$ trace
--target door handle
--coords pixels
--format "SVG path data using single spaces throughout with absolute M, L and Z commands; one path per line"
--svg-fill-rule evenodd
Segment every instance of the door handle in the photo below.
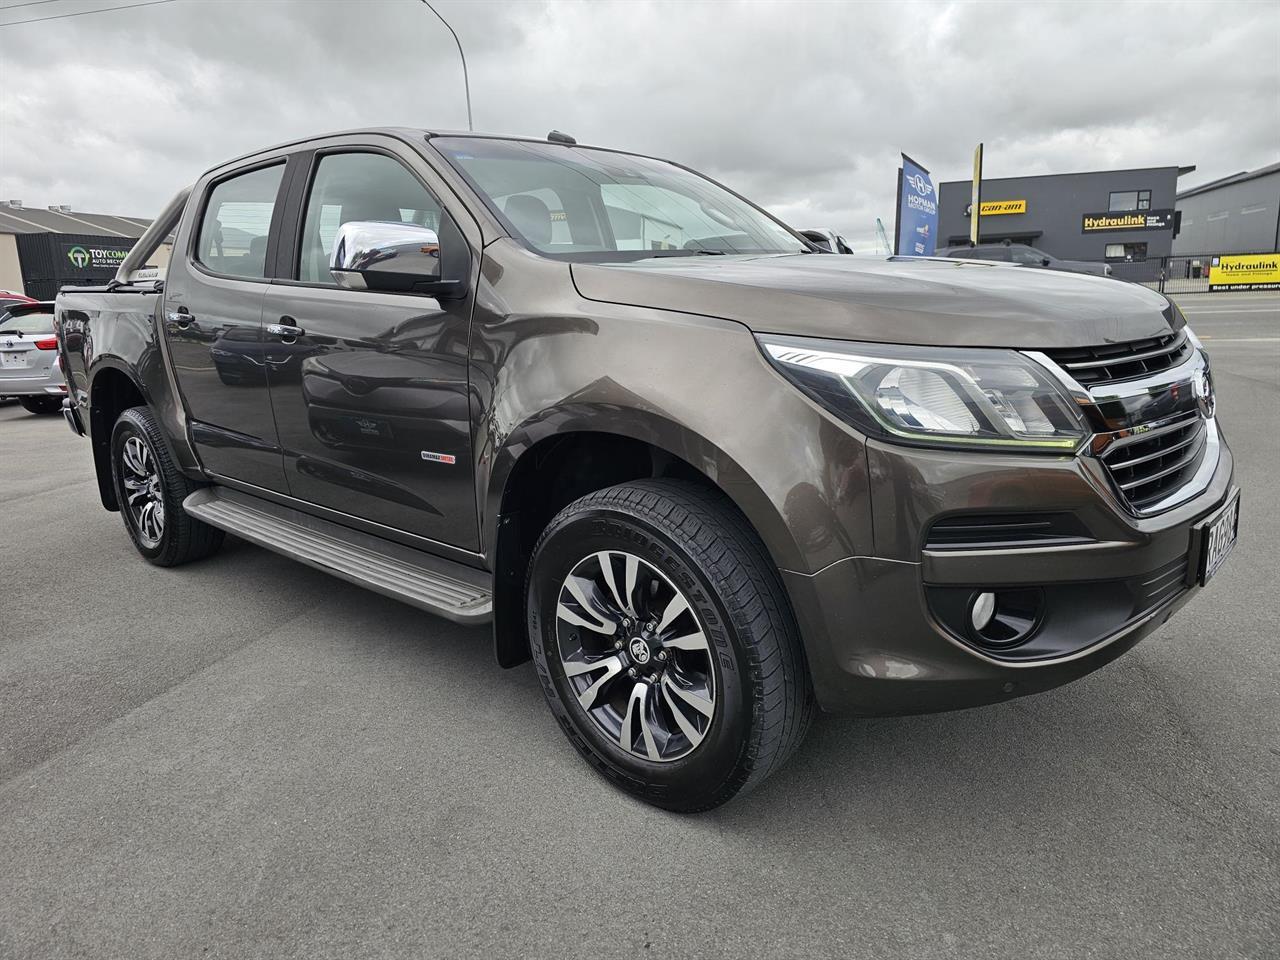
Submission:
M 305 330 L 300 327 L 287 324 L 273 323 L 266 326 L 267 333 L 279 337 L 283 340 L 290 341 L 305 334 Z
M 167 311 L 166 316 L 169 323 L 182 329 L 186 329 L 194 319 L 192 315 L 184 309 L 177 311 Z

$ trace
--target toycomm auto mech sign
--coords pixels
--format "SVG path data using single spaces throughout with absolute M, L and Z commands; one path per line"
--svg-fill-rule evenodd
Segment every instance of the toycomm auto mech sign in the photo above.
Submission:
M 122 245 L 109 247 L 77 243 L 61 243 L 61 255 L 65 262 L 63 266 L 64 272 L 75 273 L 98 269 L 117 269 L 127 256 L 130 248 Z

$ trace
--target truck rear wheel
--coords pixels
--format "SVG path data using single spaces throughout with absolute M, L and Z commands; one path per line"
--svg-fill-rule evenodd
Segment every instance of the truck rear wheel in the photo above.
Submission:
M 545 529 L 532 557 L 526 595 L 532 655 L 550 708 L 574 746 L 606 777 L 625 790 L 659 807 L 687 813 L 710 809 L 755 786 L 785 761 L 803 739 L 813 712 L 810 684 L 797 631 L 780 580 L 754 532 L 732 506 L 715 492 L 684 481 L 652 480 L 621 485 L 586 496 L 566 507 Z
M 208 556 L 220 548 L 224 533 L 187 514 L 182 505 L 184 499 L 198 487 L 180 472 L 173 463 L 156 419 L 147 406 L 126 409 L 116 421 L 111 440 L 112 478 L 124 525 L 140 554 L 151 563 L 160 566 L 174 566 Z

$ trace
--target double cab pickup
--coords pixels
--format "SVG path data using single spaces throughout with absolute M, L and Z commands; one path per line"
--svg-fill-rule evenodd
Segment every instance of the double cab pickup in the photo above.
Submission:
M 291 142 L 216 166 L 172 199 L 106 287 L 64 289 L 53 307 L 70 427 L 91 441 L 100 494 L 146 561 L 168 567 L 209 557 L 228 533 L 464 625 L 491 623 L 496 663 L 508 668 L 532 660 L 554 718 L 584 758 L 617 786 L 672 811 L 705 811 L 762 782 L 799 746 L 816 708 L 860 716 L 948 710 L 1005 700 L 1064 684 L 1112 661 L 1160 626 L 1213 576 L 1234 544 L 1239 505 L 1231 456 L 1216 418 L 1209 358 L 1175 304 L 1142 284 L 970 259 L 833 256 L 749 201 L 678 163 L 583 145 L 560 133 L 541 139 L 378 128 Z M 173 254 L 163 270 L 145 266 L 169 236 Z

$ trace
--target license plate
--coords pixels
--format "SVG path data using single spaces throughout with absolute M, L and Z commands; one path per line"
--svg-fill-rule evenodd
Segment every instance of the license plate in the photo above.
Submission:
M 1206 584 L 1222 565 L 1234 546 L 1237 538 L 1240 494 L 1237 490 L 1228 502 L 1212 516 L 1196 526 L 1200 541 L 1199 580 L 1201 585 Z
M 26 368 L 28 364 L 26 352 L 8 352 L 0 353 L 0 367 L 9 368 Z

